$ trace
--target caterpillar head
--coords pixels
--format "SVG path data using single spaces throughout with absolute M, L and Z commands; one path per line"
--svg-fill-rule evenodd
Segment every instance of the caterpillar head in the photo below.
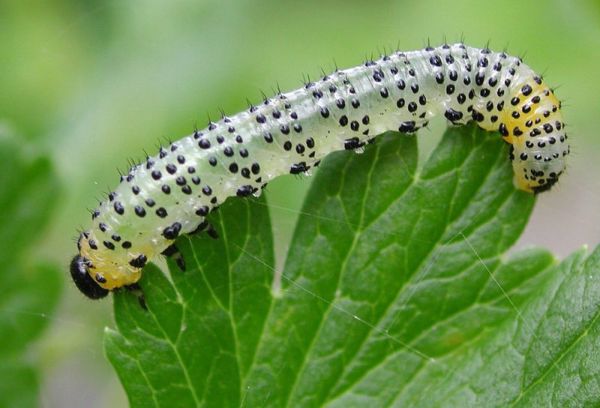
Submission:
M 79 290 L 86 296 L 91 299 L 99 299 L 107 296 L 109 291 L 101 286 L 93 279 L 89 273 L 90 261 L 78 254 L 72 260 L 70 266 L 70 270 L 73 281 Z
M 87 297 L 93 299 L 99 299 L 104 297 L 113 289 L 134 284 L 141 277 L 141 269 L 145 263 L 146 256 L 142 255 L 132 262 L 123 262 L 122 258 L 127 256 L 127 251 L 120 251 L 109 245 L 99 246 L 92 231 L 81 232 L 77 245 L 79 252 L 71 261 L 70 270 L 72 278 L 78 289 Z M 139 264 L 135 262 L 144 261 Z

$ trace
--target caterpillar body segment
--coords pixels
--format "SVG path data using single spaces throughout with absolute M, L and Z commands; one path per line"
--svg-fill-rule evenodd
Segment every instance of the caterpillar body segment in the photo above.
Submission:
M 202 225 L 207 215 L 231 196 L 245 197 L 256 193 L 278 175 L 303 173 L 315 166 L 329 153 L 337 150 L 361 148 L 378 134 L 391 130 L 408 133 L 417 131 L 438 114 L 457 126 L 474 120 L 485 130 L 498 131 L 511 147 L 510 159 L 513 165 L 515 185 L 520 189 L 535 193 L 550 189 L 565 169 L 565 159 L 569 149 L 559 102 L 541 78 L 518 58 L 488 50 L 455 44 L 409 52 L 399 52 L 351 69 L 337 71 L 294 91 L 277 95 L 248 110 L 220 120 L 160 150 L 159 154 L 132 168 L 117 187 L 93 214 L 92 226 L 80 235 L 77 255 L 71 263 L 71 274 L 79 289 L 90 298 L 102 298 L 111 290 L 136 283 L 146 263 L 169 247 L 179 235 L 192 232 Z

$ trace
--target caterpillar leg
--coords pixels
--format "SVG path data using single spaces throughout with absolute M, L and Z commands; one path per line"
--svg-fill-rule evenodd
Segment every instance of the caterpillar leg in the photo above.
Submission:
M 200 233 L 204 231 L 212 238 L 214 239 L 218 239 L 219 237 L 217 232 L 213 225 L 207 221 L 202 221 L 204 222 L 200 223 L 196 229 L 190 233 L 190 235 L 194 235 Z
M 212 224 L 209 224 L 208 228 L 207 229 L 207 233 L 210 237 L 214 239 L 218 239 L 219 238 L 218 234 L 216 230 Z
M 124 288 L 135 296 L 138 300 L 140 307 L 146 311 L 148 310 L 145 300 L 145 297 L 143 291 L 141 287 L 138 283 L 134 283 L 134 284 L 124 286 Z
M 172 259 L 173 259 L 181 271 L 185 272 L 186 271 L 186 267 L 184 259 L 181 253 L 175 244 L 172 244 L 163 251 L 162 254 L 163 255 Z

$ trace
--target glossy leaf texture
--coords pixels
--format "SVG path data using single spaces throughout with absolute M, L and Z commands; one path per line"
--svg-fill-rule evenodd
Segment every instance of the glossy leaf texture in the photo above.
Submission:
M 105 347 L 133 406 L 297 407 L 484 406 L 575 406 L 600 403 L 598 383 L 597 326 L 600 254 L 576 253 L 558 265 L 551 253 L 535 248 L 506 254 L 523 231 L 536 199 L 513 188 L 508 148 L 498 137 L 471 126 L 449 129 L 428 159 L 420 166 L 416 137 L 396 134 L 382 135 L 360 155 L 349 152 L 334 153 L 322 163 L 304 203 L 282 272 L 275 272 L 271 228 L 265 200 L 231 200 L 210 217 L 221 236 L 217 241 L 205 236 L 179 239 L 178 244 L 188 267 L 183 273 L 170 261 L 170 280 L 154 266 L 148 267 L 141 282 L 147 299 L 148 311 L 141 309 L 132 293 L 120 292 L 115 295 L 115 328 L 106 330 Z

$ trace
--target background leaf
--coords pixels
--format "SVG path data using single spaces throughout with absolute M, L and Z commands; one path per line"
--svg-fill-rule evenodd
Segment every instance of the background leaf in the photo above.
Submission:
M 178 240 L 189 269 L 184 274 L 171 264 L 171 282 L 154 267 L 147 270 L 141 282 L 149 303 L 149 311 L 143 311 L 128 292 L 115 295 L 116 330 L 108 329 L 105 338 L 106 353 L 115 367 L 134 406 L 186 406 L 194 403 L 209 406 L 456 406 L 545 405 L 550 397 L 564 405 L 600 402 L 593 386 L 600 357 L 588 355 L 598 337 L 592 336 L 598 305 L 595 282 L 600 278 L 596 253 L 583 267 L 583 253 L 575 254 L 556 268 L 554 257 L 542 248 L 506 254 L 526 225 L 535 197 L 514 189 L 507 146 L 495 136 L 471 126 L 449 129 L 429 159 L 419 167 L 416 137 L 394 134 L 382 136 L 360 156 L 347 151 L 333 154 L 323 162 L 304 204 L 283 270 L 273 294 L 268 290 L 274 274 L 270 225 L 264 201 L 230 200 L 213 218 L 222 237 L 216 242 L 204 237 Z M 567 384 L 552 378 L 570 371 L 573 381 Z M 584 357 L 589 358 L 587 366 L 571 372 Z
M 36 156 L 34 149 L 29 146 L 20 144 L 16 138 L 6 132 L 0 131 L 0 174 L 7 175 L 0 184 L 0 214 L 11 214 L 3 217 L 0 232 L 0 285 L 2 292 L 0 299 L 0 359 L 2 363 L 0 370 L 0 406 L 15 407 L 36 406 L 38 401 L 38 370 L 32 352 L 34 348 L 31 343 L 38 338 L 49 322 L 46 316 L 52 313 L 58 301 L 62 285 L 61 274 L 56 266 L 37 260 L 32 250 L 43 231 L 56 202 L 55 198 L 59 191 L 58 184 L 48 158 Z

